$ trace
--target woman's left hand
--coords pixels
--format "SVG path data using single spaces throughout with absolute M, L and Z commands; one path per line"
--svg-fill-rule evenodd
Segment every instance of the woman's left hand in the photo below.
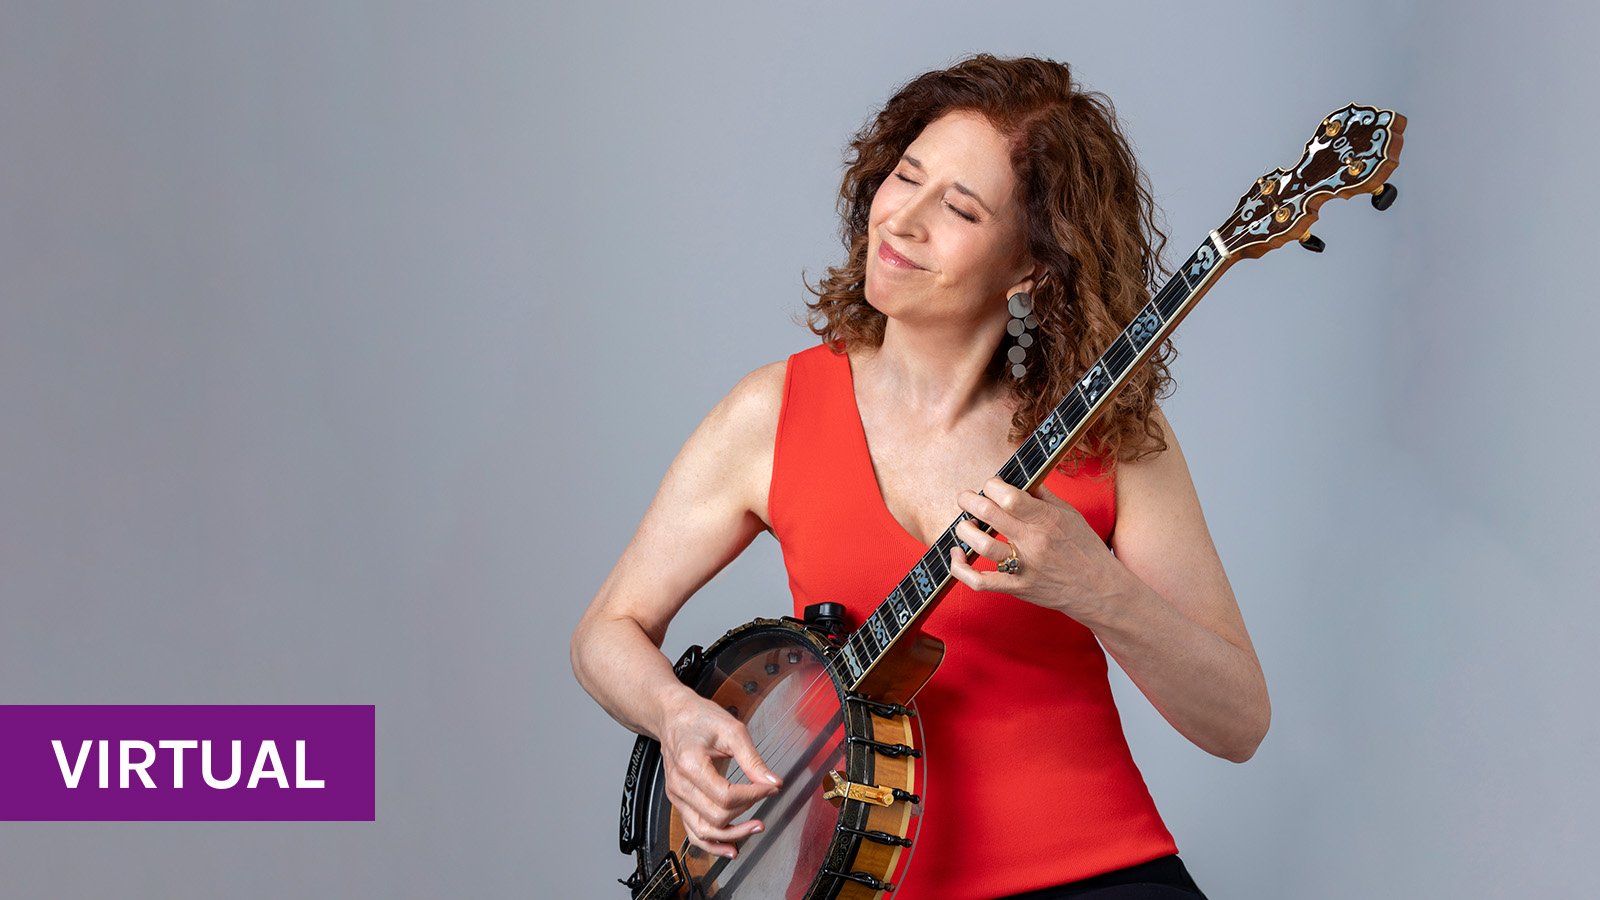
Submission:
M 999 563 L 1009 558 L 1014 545 L 1019 563 L 1017 574 L 977 570 L 970 566 L 960 548 L 951 549 L 950 567 L 953 577 L 974 590 L 1007 593 L 1090 625 L 1115 607 L 1131 576 L 1075 508 L 1041 485 L 1042 498 L 1037 498 L 993 476 L 983 485 L 983 493 L 962 490 L 957 499 L 961 508 L 999 532 L 991 537 L 970 520 L 958 523 L 955 535 L 983 556 Z

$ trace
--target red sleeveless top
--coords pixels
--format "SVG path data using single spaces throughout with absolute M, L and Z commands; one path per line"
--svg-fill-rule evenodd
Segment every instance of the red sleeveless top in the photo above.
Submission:
M 1066 616 L 999 592 L 978 593 L 957 582 L 927 616 L 924 630 L 946 642 L 944 662 L 916 698 L 925 746 L 924 813 L 911 865 L 894 896 L 898 900 L 983 900 L 1077 880 L 1177 852 L 1128 749 L 1108 683 L 1106 656 L 1090 630 Z M 769 495 L 769 520 L 783 553 L 797 617 L 811 603 L 830 601 L 846 604 L 848 625 L 855 629 L 927 550 L 890 515 L 877 484 L 856 402 L 849 358 L 820 345 L 789 357 Z M 1079 510 L 1102 539 L 1109 539 L 1115 516 L 1114 482 L 1091 460 L 1075 477 L 1052 471 L 1044 484 Z M 993 571 L 995 562 L 979 557 L 974 567 Z

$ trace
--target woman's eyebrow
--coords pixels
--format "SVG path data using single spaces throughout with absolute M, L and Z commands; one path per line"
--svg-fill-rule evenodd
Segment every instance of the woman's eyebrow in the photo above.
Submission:
M 992 215 L 994 214 L 988 205 L 971 189 L 956 181 L 953 186 L 957 191 L 971 198 L 981 206 L 985 211 Z M 904 153 L 901 159 L 918 170 L 925 170 L 920 161 Z

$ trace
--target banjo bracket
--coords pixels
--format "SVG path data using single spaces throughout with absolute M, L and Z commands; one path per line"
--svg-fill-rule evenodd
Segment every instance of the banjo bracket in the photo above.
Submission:
M 848 743 L 863 745 L 869 747 L 878 754 L 892 758 L 910 757 L 915 758 L 921 758 L 923 754 L 920 750 L 901 743 L 890 744 L 877 741 L 858 735 L 850 735 L 847 739 Z
M 838 871 L 828 868 L 823 868 L 821 874 L 825 876 L 831 876 L 855 882 L 866 886 L 874 890 L 892 893 L 895 889 L 895 885 L 889 882 L 885 882 L 864 872 L 854 871 L 847 873 Z
M 910 838 L 900 836 L 877 830 L 866 830 L 847 826 L 842 823 L 836 827 L 836 831 L 856 835 L 873 842 L 886 845 L 898 846 L 904 848 L 909 848 L 914 844 Z
M 866 708 L 873 714 L 883 718 L 909 717 L 917 715 L 915 711 L 903 705 L 875 700 L 857 692 L 847 692 L 844 696 L 845 701 L 859 704 Z

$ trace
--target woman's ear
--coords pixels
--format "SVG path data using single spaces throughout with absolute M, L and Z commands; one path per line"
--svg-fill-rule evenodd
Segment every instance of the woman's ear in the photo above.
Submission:
M 1041 266 L 1036 266 L 1032 273 L 1011 287 L 1007 293 L 1008 297 L 1020 291 L 1026 292 L 1031 294 L 1049 278 L 1049 271 Z

